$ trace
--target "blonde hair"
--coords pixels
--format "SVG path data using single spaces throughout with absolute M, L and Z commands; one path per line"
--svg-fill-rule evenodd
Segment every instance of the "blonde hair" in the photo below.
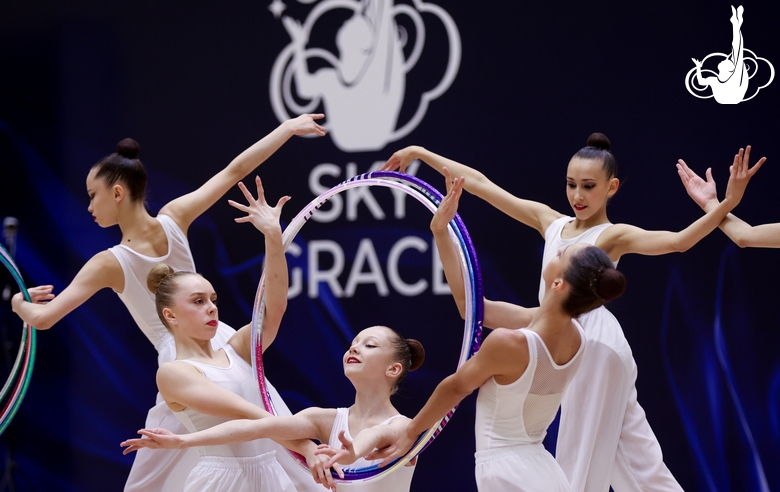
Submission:
M 168 264 L 160 263 L 151 268 L 147 276 L 147 287 L 151 293 L 155 295 L 155 305 L 158 316 L 162 323 L 169 331 L 171 330 L 163 314 L 163 310 L 173 304 L 173 299 L 178 290 L 177 278 L 189 275 L 200 275 L 196 273 L 182 271 L 176 272 Z

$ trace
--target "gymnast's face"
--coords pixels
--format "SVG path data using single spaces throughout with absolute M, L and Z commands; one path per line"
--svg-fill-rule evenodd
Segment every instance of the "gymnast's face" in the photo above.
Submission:
M 589 245 L 585 243 L 577 243 L 567 247 L 563 247 L 559 249 L 556 255 L 547 265 L 543 273 L 543 279 L 546 281 L 547 291 L 556 279 L 563 279 L 564 273 L 570 262 L 572 257 L 581 249 Z
M 104 179 L 96 177 L 97 170 L 93 168 L 88 175 L 86 180 L 87 192 L 90 199 L 88 210 L 93 217 L 94 221 L 103 228 L 115 225 L 118 221 L 117 190 L 117 186 L 107 186 Z
M 593 159 L 583 159 L 575 156 L 571 159 L 567 171 L 567 196 L 576 217 L 580 220 L 586 220 L 592 217 L 605 208 L 607 201 L 617 190 L 618 182 L 616 178 L 608 179 L 601 160 Z
M 375 326 L 363 330 L 354 338 L 350 347 L 343 357 L 343 362 L 345 375 L 351 379 L 360 375 L 364 377 L 373 377 L 384 376 L 386 372 L 394 366 L 393 355 L 394 351 L 391 339 L 391 332 L 382 326 Z
M 172 305 L 163 309 L 163 315 L 175 336 L 186 336 L 200 340 L 209 340 L 215 336 L 218 324 L 217 296 L 210 282 L 201 276 L 196 274 L 177 277 L 177 290 L 174 296 Z

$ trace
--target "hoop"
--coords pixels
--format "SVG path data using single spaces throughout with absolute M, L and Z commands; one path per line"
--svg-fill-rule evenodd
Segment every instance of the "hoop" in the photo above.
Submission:
M 283 233 L 282 242 L 286 250 L 300 230 L 316 211 L 333 196 L 349 189 L 367 186 L 380 186 L 403 191 L 417 200 L 434 213 L 443 197 L 436 189 L 415 177 L 392 171 L 376 171 L 353 177 L 328 190 L 310 202 L 290 223 Z M 481 274 L 473 244 L 460 216 L 456 215 L 448 226 L 449 236 L 459 248 L 459 259 L 464 282 L 466 302 L 464 331 L 458 369 L 478 351 L 481 341 L 483 310 L 483 298 Z M 359 468 L 344 468 L 345 479 L 340 479 L 334 474 L 336 481 L 353 482 L 368 482 L 379 478 L 403 466 L 431 444 L 451 418 L 457 405 L 435 426 L 423 433 L 407 454 L 381 469 L 376 465 Z M 263 276 L 260 280 L 253 308 L 252 327 L 252 344 L 254 348 L 253 367 L 265 408 L 271 413 L 277 414 L 266 388 L 262 357 L 262 327 L 264 308 Z M 303 457 L 294 452 L 290 452 L 304 468 L 308 470 Z
M 0 436 L 4 432 L 17 412 L 26 393 L 31 377 L 35 358 L 36 346 L 36 330 L 24 322 L 20 344 L 16 359 L 11 372 L 0 393 L 0 405 L 2 409 L 0 413 Z M 10 272 L 27 301 L 31 301 L 20 272 L 14 261 L 5 249 L 0 244 L 0 261 Z

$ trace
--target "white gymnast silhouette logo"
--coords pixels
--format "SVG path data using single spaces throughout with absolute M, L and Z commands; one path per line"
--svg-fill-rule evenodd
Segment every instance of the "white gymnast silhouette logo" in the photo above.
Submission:
M 290 112 L 297 114 L 313 112 L 322 104 L 327 118 L 325 125 L 339 150 L 348 152 L 380 150 L 388 143 L 404 137 L 417 127 L 426 113 L 429 102 L 441 96 L 451 85 L 459 68 L 461 52 L 459 32 L 452 18 L 439 6 L 418 0 L 412 0 L 413 4 L 393 4 L 393 0 L 325 0 L 315 5 L 303 23 L 286 16 L 281 19 L 292 40 L 278 56 L 271 71 L 270 96 L 273 109 L 280 122 L 290 118 Z M 406 90 L 406 74 L 414 67 L 423 51 L 426 29 L 420 13 L 431 14 L 441 21 L 447 33 L 449 44 L 449 57 L 443 77 L 434 88 L 423 93 L 414 115 L 398 129 L 398 120 Z M 353 15 L 335 33 L 338 57 L 322 47 L 307 47 L 314 24 L 326 13 L 338 9 L 352 11 Z M 414 46 L 406 46 L 412 35 L 395 21 L 397 16 L 407 16 L 414 25 Z M 285 7 L 281 0 L 274 0 L 269 8 L 278 18 Z M 309 61 L 317 59 L 314 63 L 331 65 L 310 72 Z M 314 0 L 297 0 L 309 5 Z
M 732 5 L 732 15 L 730 19 L 732 26 L 732 49 L 731 54 L 715 53 L 710 54 L 701 61 L 692 59 L 696 66 L 687 73 L 685 80 L 686 87 L 691 94 L 699 98 L 705 98 L 714 97 L 719 104 L 736 104 L 753 98 L 763 88 L 769 85 L 774 77 L 774 68 L 768 60 L 757 56 L 750 50 L 744 47 L 744 42 L 741 30 L 744 9 L 741 5 L 735 10 Z M 745 98 L 750 80 L 758 73 L 759 61 L 764 61 L 769 68 L 769 79 L 765 84 L 757 87 L 750 97 Z M 719 72 L 701 68 L 709 58 L 722 59 L 717 66 Z M 706 91 L 707 87 L 712 88 L 712 94 L 704 96 L 695 93 Z M 715 76 L 704 77 L 702 73 Z

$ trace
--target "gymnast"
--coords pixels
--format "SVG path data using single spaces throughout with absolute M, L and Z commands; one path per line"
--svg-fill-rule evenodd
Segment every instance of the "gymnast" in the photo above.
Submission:
M 647 490 L 678 491 L 682 490 L 664 463 L 660 446 L 638 401 L 635 385 L 637 370 L 629 345 L 616 318 L 603 306 L 578 318 L 585 331 L 587 349 L 578 371 L 562 400 L 556 459 L 566 473 L 573 491 L 604 492 L 612 486 L 616 492 Z M 478 171 L 417 146 L 408 147 L 393 154 L 382 169 L 404 169 L 417 157 L 441 173 L 446 165 L 454 175 L 466 177 L 464 188 L 515 219 L 537 230 L 545 239 L 543 270 L 561 248 L 580 242 L 592 244 L 604 250 L 616 264 L 623 254 L 658 255 L 687 250 L 712 231 L 740 201 L 749 180 L 758 171 L 765 158 L 750 169 L 747 156 L 741 150 L 734 158 L 725 199 L 714 206 L 702 217 L 681 231 L 649 231 L 627 224 L 611 224 L 607 217 L 606 202 L 618 191 L 619 183 L 615 158 L 609 150 L 610 142 L 603 134 L 593 133 L 585 146 L 569 162 L 566 177 L 566 191 L 575 217 L 566 216 L 541 203 L 518 198 L 492 182 Z M 507 328 L 523 328 L 527 320 L 519 316 L 514 323 L 504 319 Z M 546 286 L 543 277 L 540 283 L 540 301 L 543 297 Z M 486 317 L 484 326 L 494 327 Z
M 772 223 L 753 226 L 732 214 L 728 214 L 718 226 L 735 244 L 742 248 L 748 247 L 765 248 L 780 248 L 780 223 Z M 706 170 L 706 181 L 691 170 L 682 159 L 678 164 L 678 173 L 689 195 L 705 212 L 715 207 L 718 203 L 716 185 L 711 173 L 711 167 Z M 751 147 L 747 146 L 744 152 L 746 161 L 750 157 Z
M 476 477 L 479 490 L 510 491 L 570 491 L 569 483 L 563 471 L 542 443 L 548 427 L 555 417 L 563 392 L 579 366 L 585 346 L 583 329 L 574 318 L 621 295 L 625 288 L 625 277 L 614 268 L 608 256 L 601 249 L 581 243 L 560 249 L 543 271 L 543 280 L 547 288 L 539 308 L 527 309 L 507 303 L 485 301 L 485 318 L 496 324 L 502 319 L 530 318 L 527 329 L 494 331 L 487 337 L 479 351 L 453 374 L 440 383 L 427 403 L 393 445 L 372 455 L 385 457 L 388 462 L 408 452 L 421 433 L 435 424 L 466 396 L 480 387 L 476 412 Z M 431 222 L 431 227 L 453 295 L 463 316 L 466 298 L 455 246 L 447 232 L 447 225 L 455 216 L 464 178 L 451 179 L 445 167 L 448 191 Z M 340 463 L 355 452 L 349 442 L 344 442 L 343 449 L 326 451 Z
M 117 153 L 110 154 L 95 164 L 87 175 L 87 190 L 90 200 L 88 211 L 102 228 L 118 225 L 122 233 L 121 244 L 93 256 L 80 270 L 67 288 L 55 298 L 51 284 L 28 289 L 33 303 L 26 302 L 20 292 L 13 297 L 12 309 L 26 322 L 40 330 L 48 329 L 103 288 L 112 288 L 124 303 L 138 326 L 158 351 L 158 364 L 176 359 L 174 339 L 157 317 L 153 299 L 146 287 L 147 272 L 156 264 L 164 262 L 177 271 L 196 271 L 187 237 L 187 230 L 194 220 L 209 208 L 233 186 L 261 164 L 294 135 L 325 134 L 324 129 L 315 121 L 325 116 L 320 114 L 306 114 L 285 122 L 239 155 L 227 166 L 196 190 L 168 202 L 154 218 L 145 210 L 146 172 L 138 156 L 140 147 L 133 139 L 125 139 L 118 143 Z M 197 452 L 189 451 L 146 452 L 137 453 L 125 486 L 125 492 L 179 491 L 193 466 L 198 462 Z M 166 427 L 186 432 L 158 395 L 157 403 L 148 413 L 145 426 L 150 427 Z M 306 490 L 311 480 L 287 454 L 281 452 L 280 462 L 287 468 L 300 491 Z M 225 344 L 235 331 L 225 323 L 219 323 L 217 333 L 212 342 L 215 349 Z M 289 413 L 275 389 L 269 387 L 281 411 Z
M 260 407 L 261 401 L 251 364 L 251 325 L 247 325 L 237 331 L 221 349 L 215 350 L 210 342 L 217 333 L 218 322 L 217 295 L 209 282 L 197 273 L 182 271 L 176 272 L 163 262 L 152 268 L 147 277 L 148 289 L 155 294 L 156 311 L 162 324 L 170 331 L 175 341 L 177 358 L 160 366 L 157 375 L 158 388 L 167 405 L 191 433 L 235 418 L 261 418 L 269 414 Z M 212 446 L 199 448 L 200 462 L 190 473 L 184 485 L 184 491 L 234 492 L 251 491 L 266 492 L 276 491 L 295 492 L 295 487 L 277 461 L 275 446 L 267 438 L 250 442 L 226 446 Z M 274 340 L 287 305 L 286 292 L 288 277 L 279 218 L 283 205 L 290 197 L 282 197 L 274 208 L 266 203 L 260 179 L 256 178 L 258 197 L 255 201 L 241 182 L 239 186 L 249 202 L 248 207 L 231 201 L 231 205 L 246 212 L 248 216 L 237 218 L 236 222 L 250 222 L 264 234 L 267 267 L 265 280 L 268 291 L 266 296 L 265 319 L 268 330 L 263 333 L 262 347 L 267 348 Z M 307 456 L 307 460 L 314 469 L 313 475 L 332 480 L 322 467 L 322 459 L 315 457 L 316 446 L 310 440 L 280 443 Z
M 180 449 L 199 445 L 207 450 L 223 448 L 225 444 L 238 443 L 264 438 L 278 440 L 315 439 L 333 446 L 339 445 L 339 439 L 354 439 L 355 447 L 365 454 L 394 440 L 410 420 L 396 410 L 390 399 L 407 373 L 420 367 L 425 357 L 424 349 L 417 340 L 401 338 L 393 329 L 383 326 L 373 326 L 358 333 L 343 357 L 344 373 L 356 389 L 355 403 L 350 408 L 308 408 L 293 416 L 275 417 L 257 407 L 245 414 L 221 412 L 219 416 L 238 419 L 218 425 L 216 419 L 191 434 L 177 435 L 163 428 L 149 428 L 138 431 L 144 438 L 130 439 L 122 443 L 125 454 L 143 448 Z M 288 289 L 286 260 L 282 249 L 281 231 L 271 230 L 270 221 L 279 229 L 278 212 L 269 220 L 269 207 L 264 205 L 263 193 L 258 180 L 258 197 L 257 204 L 240 183 L 250 206 L 229 202 L 249 215 L 236 220 L 242 222 L 250 221 L 266 234 L 266 310 L 263 322 L 263 348 L 269 343 L 267 332 L 275 335 L 283 313 Z M 174 372 L 193 377 L 198 376 L 188 365 L 173 362 L 161 366 L 158 376 L 159 390 L 174 411 L 191 406 L 186 412 L 197 411 L 204 412 L 224 396 L 224 390 L 218 395 L 211 385 L 198 378 L 197 391 L 184 403 L 182 395 L 182 380 L 167 377 Z M 389 476 L 367 483 L 338 483 L 336 491 L 358 490 L 365 492 L 408 491 L 414 470 L 414 464 L 398 470 Z M 239 330 L 229 343 L 245 360 L 249 360 L 250 325 Z M 319 483 L 330 479 L 330 475 L 320 467 L 312 471 Z M 158 312 L 165 314 L 163 302 L 158 289 L 157 300 Z M 206 281 L 193 273 L 186 276 L 202 283 Z M 329 461 L 327 455 L 322 455 L 322 461 L 312 460 L 319 464 Z M 182 286 L 176 298 L 185 298 Z M 226 364 L 224 355 L 219 355 L 222 365 Z M 207 471 L 198 471 L 198 475 L 207 476 Z M 174 328 L 178 347 L 179 338 Z M 373 464 L 362 461 L 362 466 Z M 190 431 L 197 430 L 188 425 Z

